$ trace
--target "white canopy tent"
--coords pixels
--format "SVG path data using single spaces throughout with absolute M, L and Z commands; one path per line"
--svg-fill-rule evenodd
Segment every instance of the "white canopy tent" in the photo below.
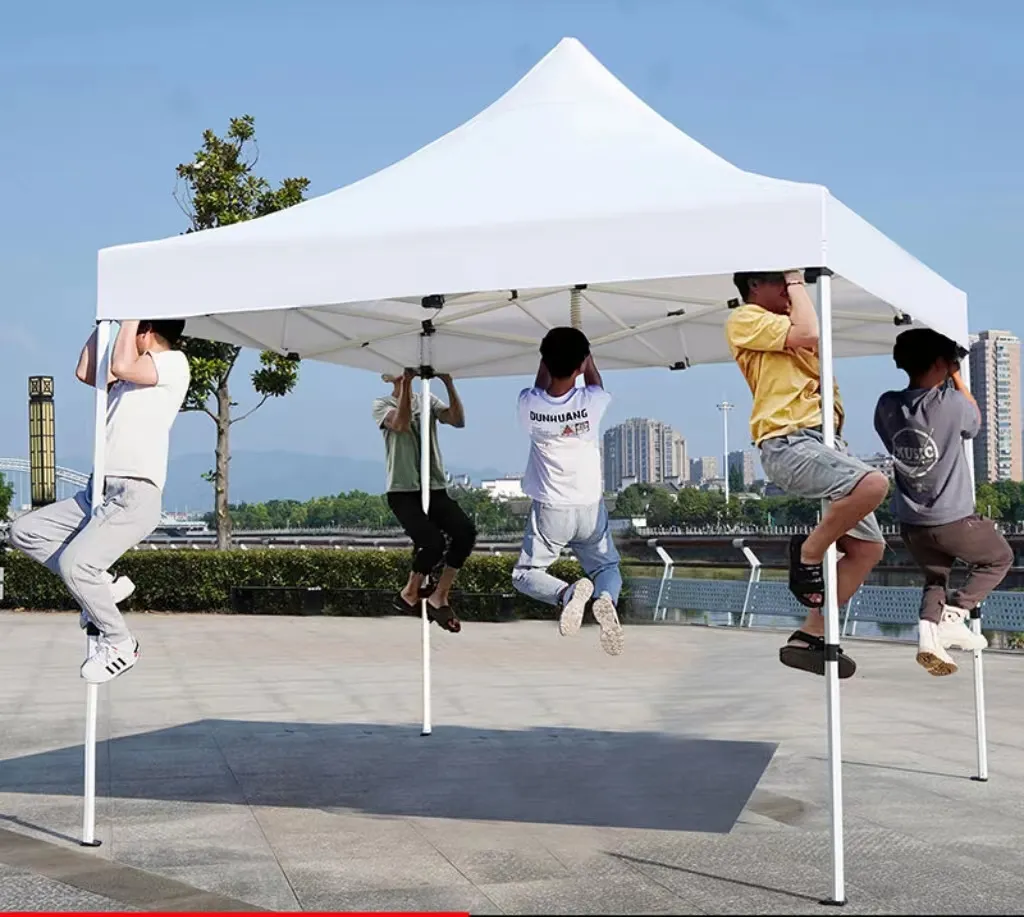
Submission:
M 738 169 L 693 140 L 634 96 L 576 40 L 567 37 L 494 104 L 450 133 L 374 175 L 284 211 L 225 228 L 105 249 L 99 253 L 97 317 L 104 354 L 112 320 L 185 317 L 189 335 L 383 372 L 424 366 L 424 394 L 432 372 L 464 377 L 533 374 L 541 335 L 556 324 L 582 324 L 603 370 L 654 367 L 678 368 L 730 359 L 722 330 L 736 296 L 732 272 L 805 268 L 816 285 L 821 324 L 822 388 L 826 414 L 832 413 L 832 357 L 889 353 L 900 325 L 925 324 L 968 346 L 966 296 L 893 243 L 818 185 L 777 180 Z M 827 700 L 833 807 L 834 901 L 844 901 L 838 677 L 834 656 L 827 655 Z M 834 549 L 827 560 L 827 645 L 838 644 Z M 95 478 L 102 481 L 105 392 L 98 388 Z M 424 733 L 430 732 L 428 628 L 424 615 Z M 87 740 L 86 840 L 92 842 L 90 763 Z M 95 696 L 88 701 L 94 742 Z

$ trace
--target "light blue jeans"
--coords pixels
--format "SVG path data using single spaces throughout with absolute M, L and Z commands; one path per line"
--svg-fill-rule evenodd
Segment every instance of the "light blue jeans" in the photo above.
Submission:
M 587 576 L 594 584 L 595 598 L 606 592 L 613 602 L 617 604 L 622 585 L 618 554 L 611 536 L 606 508 L 603 501 L 588 506 L 554 506 L 533 502 L 527 522 L 520 558 L 513 572 L 513 586 L 521 593 L 550 605 L 558 605 L 568 584 L 546 571 L 560 556 L 561 550 L 567 547 L 572 550 Z M 565 601 L 571 596 L 566 592 Z

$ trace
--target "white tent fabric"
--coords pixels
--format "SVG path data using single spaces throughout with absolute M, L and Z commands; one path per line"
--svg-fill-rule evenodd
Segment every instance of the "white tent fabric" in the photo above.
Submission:
M 462 377 L 533 373 L 543 329 L 568 322 L 568 289 L 586 283 L 581 300 L 583 324 L 602 368 L 669 367 L 730 359 L 723 335 L 734 271 L 828 266 L 833 272 L 833 313 L 836 357 L 887 353 L 897 332 L 894 316 L 907 316 L 967 345 L 966 296 L 882 235 L 818 185 L 778 180 L 740 170 L 693 140 L 637 98 L 573 38 L 564 39 L 497 102 L 452 132 L 376 174 L 277 214 L 215 230 L 105 249 L 98 256 L 98 319 L 183 317 L 192 335 L 380 371 L 418 364 L 421 321 L 434 320 L 432 362 L 436 370 Z M 423 309 L 421 299 L 432 294 L 448 295 L 441 311 Z

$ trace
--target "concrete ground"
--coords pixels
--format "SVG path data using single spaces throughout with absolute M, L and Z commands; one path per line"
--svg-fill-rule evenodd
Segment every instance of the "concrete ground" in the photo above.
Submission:
M 627 627 L 624 656 L 605 657 L 593 629 L 562 639 L 550 623 L 469 624 L 455 637 L 434 628 L 434 734 L 420 737 L 419 624 L 410 618 L 385 620 L 151 615 L 132 617 L 143 655 L 135 670 L 100 690 L 98 850 L 78 847 L 84 691 L 77 674 L 84 642 L 71 614 L 0 614 L 6 672 L 0 686 L 0 910 L 449 910 L 487 913 L 830 913 L 817 903 L 831 888 L 823 679 L 782 668 L 776 657 L 783 634 L 667 625 Z M 937 680 L 916 666 L 907 645 L 846 641 L 860 671 L 843 688 L 848 913 L 1020 913 L 1024 899 L 1024 740 L 1020 728 L 1024 658 L 987 655 L 991 781 L 977 784 L 970 661 L 957 676 Z

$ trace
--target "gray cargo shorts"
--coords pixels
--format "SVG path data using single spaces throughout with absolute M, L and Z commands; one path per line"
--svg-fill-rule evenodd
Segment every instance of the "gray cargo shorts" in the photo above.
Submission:
M 767 479 L 791 496 L 834 501 L 849 495 L 865 475 L 875 470 L 859 459 L 849 454 L 846 444 L 837 438 L 835 450 L 826 446 L 819 429 L 806 429 L 784 436 L 765 439 L 760 443 L 761 463 Z M 886 543 L 876 518 L 873 512 L 847 533 L 851 537 L 870 542 Z

